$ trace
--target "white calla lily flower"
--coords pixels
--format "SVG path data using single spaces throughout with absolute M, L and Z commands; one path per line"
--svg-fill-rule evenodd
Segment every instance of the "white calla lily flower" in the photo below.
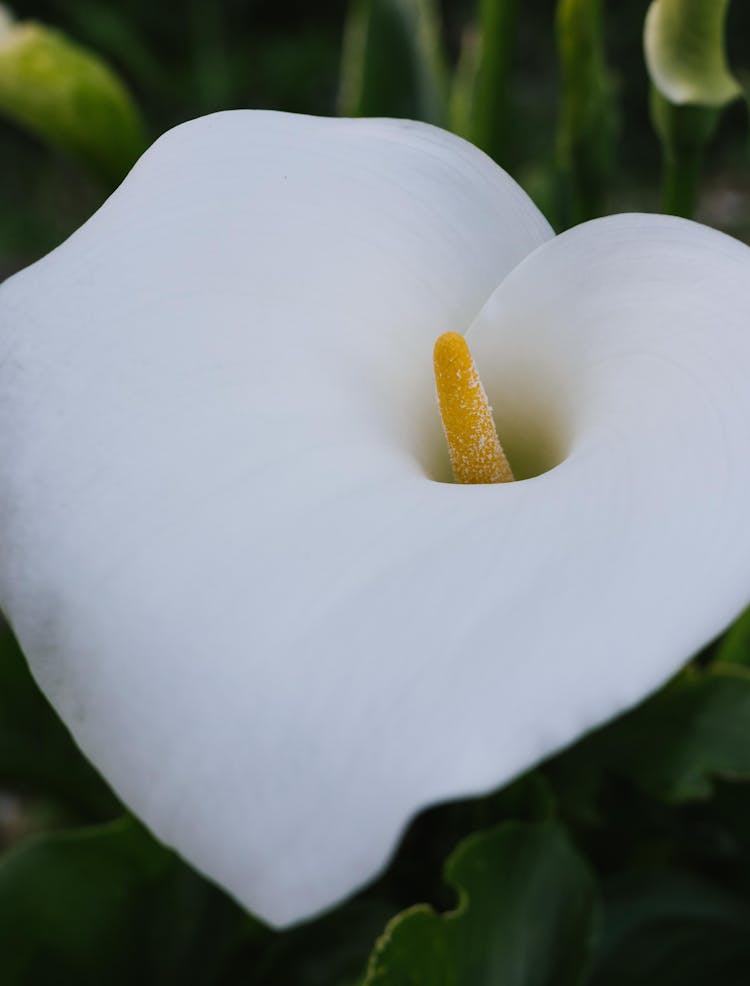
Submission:
M 279 926 L 314 914 L 352 892 L 381 869 L 407 820 L 427 804 L 490 790 L 644 697 L 732 620 L 750 596 L 750 254 L 745 246 L 701 226 L 664 217 L 624 216 L 590 223 L 557 238 L 524 194 L 477 149 L 434 128 L 408 122 L 328 120 L 236 111 L 182 126 L 157 142 L 105 206 L 60 249 L 0 287 L 1 599 L 41 686 L 90 758 L 154 832 L 253 911 Z M 518 482 L 466 485 L 451 482 L 432 378 L 432 345 L 448 329 L 467 334 Z

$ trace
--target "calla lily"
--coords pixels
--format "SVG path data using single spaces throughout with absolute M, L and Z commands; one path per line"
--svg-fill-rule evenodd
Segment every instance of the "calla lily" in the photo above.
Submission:
M 262 917 L 280 926 L 316 913 L 362 885 L 382 867 L 408 818 L 426 804 L 489 790 L 643 698 L 732 620 L 747 602 L 750 585 L 750 386 L 750 254 L 745 246 L 704 227 L 667 217 L 627 216 L 595 221 L 556 238 L 534 206 L 500 169 L 473 147 L 437 129 L 410 122 L 330 120 L 236 111 L 184 125 L 158 141 L 105 206 L 60 249 L 0 288 L 1 368 L 0 596 L 38 680 L 88 756 L 154 832 Z M 433 342 L 449 329 L 467 334 L 516 482 L 468 485 L 451 483 L 430 366 Z
M 647 13 L 644 26 L 644 51 L 650 77 L 662 96 L 677 105 L 694 104 L 718 109 L 742 95 L 742 88 L 729 69 L 724 44 L 725 23 L 730 0 L 712 0 L 708 4 L 702 0 L 652 0 Z

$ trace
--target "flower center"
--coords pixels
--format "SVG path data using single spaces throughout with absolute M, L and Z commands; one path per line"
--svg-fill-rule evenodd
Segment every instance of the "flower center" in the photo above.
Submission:
M 455 332 L 446 332 L 437 339 L 434 349 L 434 370 L 440 411 L 456 483 L 469 484 L 502 483 L 515 480 L 512 471 L 498 438 L 490 406 L 468 346 L 463 336 Z

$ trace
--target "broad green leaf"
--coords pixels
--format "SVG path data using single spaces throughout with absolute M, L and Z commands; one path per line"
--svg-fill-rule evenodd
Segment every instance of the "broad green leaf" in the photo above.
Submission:
M 479 0 L 479 28 L 470 28 L 464 35 L 461 54 L 452 86 L 450 105 L 450 122 L 452 130 L 478 146 L 501 164 L 508 161 L 509 124 L 508 126 L 510 73 L 515 47 L 520 0 Z
M 446 113 L 445 71 L 441 46 L 438 6 L 434 0 L 352 0 L 345 30 L 339 93 L 339 113 L 344 116 L 386 116 L 416 119 L 440 125 L 445 123 Z
M 120 181 L 146 147 L 144 127 L 134 102 L 124 85 L 111 68 L 95 54 L 75 44 L 60 32 L 34 22 L 11 22 L 3 11 L 0 15 L 0 113 L 35 135 L 54 148 L 75 158 L 111 187 Z
M 689 104 L 717 108 L 722 107 L 742 94 L 742 88 L 730 71 L 727 62 L 724 40 L 725 22 L 730 0 L 652 0 L 646 16 L 644 34 L 644 47 L 647 66 L 652 81 L 661 94 L 673 104 L 682 105 Z
M 401 903 L 392 908 L 392 914 L 414 900 L 427 900 L 439 907 L 449 909 L 454 901 L 454 894 L 443 881 L 435 863 L 447 858 L 461 841 L 477 831 L 491 828 L 508 821 L 537 822 L 550 821 L 556 817 L 557 806 L 547 779 L 537 771 L 533 771 L 488 796 L 442 804 L 421 812 L 413 821 L 403 836 L 397 854 L 378 884 L 378 889 L 385 897 Z
M 32 837 L 0 859 L 0 975 L 4 986 L 129 986 L 136 982 L 199 986 L 211 984 L 242 940 L 257 933 L 251 922 L 217 890 L 204 882 L 155 841 L 135 821 L 125 818 L 103 826 Z
M 750 609 L 747 609 L 727 632 L 719 646 L 716 657 L 718 662 L 726 664 L 738 664 L 750 666 Z
M 0 785 L 23 790 L 34 794 L 52 796 L 62 801 L 81 815 L 98 820 L 118 811 L 117 801 L 74 743 L 67 730 L 42 695 L 32 678 L 25 660 L 12 634 L 4 625 L 0 625 Z
M 562 81 L 562 95 L 557 144 L 558 160 L 567 185 L 567 205 L 564 225 L 570 225 L 603 214 L 606 182 L 612 167 L 618 125 L 613 86 L 606 63 L 603 40 L 604 32 L 601 0 L 558 0 L 556 26 Z
M 631 872 L 614 881 L 605 894 L 603 931 L 600 939 L 591 986 L 741 986 L 746 986 L 750 967 L 750 906 L 746 900 L 702 878 L 687 874 L 656 869 Z
M 457 909 L 442 916 L 424 904 L 413 908 L 391 920 L 371 957 L 363 986 L 414 986 L 421 983 L 436 986 L 571 986 L 582 982 L 588 960 L 596 909 L 596 887 L 587 866 L 570 845 L 562 830 L 553 823 L 529 824 L 511 822 L 469 838 L 459 846 L 446 864 L 445 878 L 459 893 Z
M 583 741 L 572 754 L 623 774 L 655 797 L 671 802 L 681 802 L 711 797 L 714 779 L 750 780 L 750 669 L 734 665 L 715 664 L 706 670 L 688 669 L 641 706 Z

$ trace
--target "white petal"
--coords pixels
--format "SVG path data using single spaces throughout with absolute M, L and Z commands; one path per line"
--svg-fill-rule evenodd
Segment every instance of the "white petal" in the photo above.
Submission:
M 484 610 L 506 610 L 510 561 L 484 579 L 486 564 L 497 569 L 496 531 L 479 526 L 498 503 L 496 490 L 460 491 L 432 480 L 445 462 L 430 369 L 432 342 L 445 329 L 465 330 L 504 275 L 552 233 L 543 218 L 509 178 L 476 149 L 436 129 L 406 122 L 321 120 L 262 113 L 231 113 L 185 125 L 161 139 L 104 208 L 58 251 L 0 288 L 0 536 L 0 595 L 37 677 L 85 751 L 126 801 L 160 836 L 255 911 L 277 924 L 292 921 L 335 902 L 378 870 L 406 819 L 427 800 L 498 781 L 548 749 L 531 718 L 532 751 L 523 740 L 509 763 L 495 726 L 474 714 L 483 678 L 500 675 L 495 629 L 472 657 L 464 645 L 484 629 Z M 464 565 L 476 548 L 476 569 Z M 512 696 L 513 672 L 502 688 Z
M 510 724 L 496 729 L 511 746 L 519 768 L 539 754 L 556 748 L 642 698 L 729 624 L 750 599 L 750 526 L 747 522 L 750 468 L 750 251 L 745 245 L 698 224 L 662 216 L 624 215 L 587 223 L 542 246 L 507 277 L 467 334 L 506 449 L 530 473 L 551 470 L 499 491 L 485 519 L 510 584 L 495 615 L 503 631 L 503 670 L 491 669 L 498 689 L 512 676 L 512 703 L 504 696 L 494 712 Z M 473 711 L 484 723 L 490 722 L 492 699 L 482 714 L 476 701 Z

